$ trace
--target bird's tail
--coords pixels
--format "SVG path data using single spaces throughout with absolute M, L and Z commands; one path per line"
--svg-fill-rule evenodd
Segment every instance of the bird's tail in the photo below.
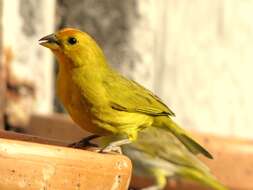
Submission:
M 185 146 L 188 150 L 194 154 L 198 154 L 200 153 L 207 157 L 208 158 L 213 159 L 212 155 L 203 147 L 192 138 L 190 136 L 187 132 L 174 122 L 171 118 L 162 116 L 161 117 L 157 117 L 154 123 L 154 126 L 167 130 L 168 130 L 178 138 Z
M 229 190 L 228 188 L 223 185 L 215 179 L 215 177 L 210 174 L 200 172 L 200 171 L 187 168 L 183 169 L 182 169 L 180 173 L 186 178 L 196 181 L 206 186 L 213 188 L 215 190 Z

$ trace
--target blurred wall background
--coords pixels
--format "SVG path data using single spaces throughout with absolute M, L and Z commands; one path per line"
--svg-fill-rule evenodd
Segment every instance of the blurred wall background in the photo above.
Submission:
M 181 0 L 67 0 L 46 1 L 40 0 L 35 1 L 29 0 L 3 0 L 3 31 L 4 49 L 18 49 L 10 61 L 20 66 L 14 66 L 18 71 L 25 79 L 31 72 L 32 84 L 35 78 L 39 78 L 35 84 L 36 94 L 32 102 L 33 111 L 37 112 L 45 106 L 43 113 L 50 113 L 53 100 L 53 60 L 47 49 L 37 46 L 37 40 L 44 35 L 63 27 L 77 27 L 91 34 L 103 48 L 111 64 L 129 77 L 139 82 L 159 95 L 171 108 L 177 115 L 176 119 L 183 127 L 209 133 L 227 136 L 234 136 L 248 138 L 253 138 L 253 119 L 251 115 L 253 111 L 252 67 L 253 55 L 253 24 L 252 20 L 253 8 L 253 0 L 197 0 L 193 1 Z M 29 32 L 34 25 L 32 36 L 27 38 L 27 29 Z M 12 39 L 11 46 L 7 43 L 8 39 Z M 32 106 L 25 106 L 25 111 Z M 23 71 L 20 67 L 24 68 L 29 71 Z M 23 55 L 23 59 L 17 57 Z
M 6 125 L 11 126 L 25 126 L 29 119 L 30 114 L 34 113 L 47 114 L 52 112 L 53 108 L 52 100 L 53 98 L 53 74 L 52 70 L 53 66 L 53 58 L 50 52 L 46 51 L 38 45 L 38 40 L 46 33 L 50 33 L 54 31 L 55 21 L 55 0 L 40 0 L 36 1 L 32 0 L 1 0 L 1 5 L 2 17 L 1 21 L 2 25 L 1 35 L 3 44 L 3 48 L 2 52 L 3 56 L 2 62 L 3 66 L 1 69 L 2 74 L 2 78 L 4 82 L 6 91 L 1 94 L 1 96 L 6 96 L 4 114 Z

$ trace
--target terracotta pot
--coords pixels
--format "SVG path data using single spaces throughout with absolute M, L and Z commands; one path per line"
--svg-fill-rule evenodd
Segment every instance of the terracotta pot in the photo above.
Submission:
M 131 176 L 131 163 L 129 159 L 122 155 L 102 154 L 89 151 L 50 145 L 13 140 L 0 138 L 0 189 L 3 190 L 79 190 L 123 190 L 127 189 Z

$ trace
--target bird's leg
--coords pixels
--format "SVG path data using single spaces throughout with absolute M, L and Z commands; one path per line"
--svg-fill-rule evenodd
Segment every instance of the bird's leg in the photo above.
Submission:
M 104 148 L 99 151 L 102 153 L 117 153 L 122 154 L 122 152 L 120 146 L 127 144 L 129 144 L 132 142 L 128 139 L 122 139 L 124 140 L 120 140 L 109 143 L 109 145 L 108 145 Z
M 78 148 L 93 147 L 98 147 L 98 145 L 90 142 L 92 140 L 101 136 L 97 135 L 93 135 L 95 134 L 91 135 L 90 135 L 75 143 L 73 143 L 67 146 L 70 146 L 68 147 Z
M 164 169 L 154 168 L 152 168 L 149 170 L 151 173 L 155 178 L 155 185 L 151 186 L 141 189 L 142 190 L 160 190 L 164 189 L 167 183 L 167 171 L 162 170 Z

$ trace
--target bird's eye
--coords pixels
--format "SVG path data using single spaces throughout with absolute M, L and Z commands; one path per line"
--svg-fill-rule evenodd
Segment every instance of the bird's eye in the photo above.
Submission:
M 69 37 L 71 38 L 68 38 L 68 43 L 72 45 L 73 45 L 77 43 L 77 39 L 73 37 Z

